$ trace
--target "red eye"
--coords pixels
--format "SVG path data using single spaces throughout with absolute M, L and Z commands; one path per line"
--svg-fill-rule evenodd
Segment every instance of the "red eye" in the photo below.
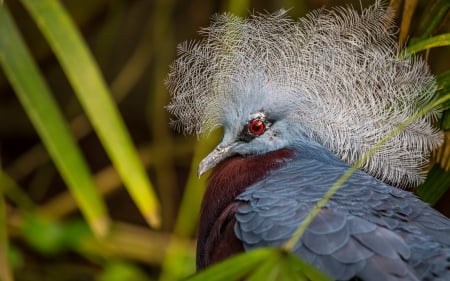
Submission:
M 259 119 L 254 119 L 250 121 L 248 127 L 249 132 L 254 135 L 261 135 L 265 130 L 265 126 L 264 122 Z

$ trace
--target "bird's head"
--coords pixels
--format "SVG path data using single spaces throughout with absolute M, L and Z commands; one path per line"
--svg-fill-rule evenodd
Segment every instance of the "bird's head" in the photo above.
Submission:
M 377 3 L 360 14 L 351 8 L 314 12 L 299 21 L 290 20 L 284 11 L 267 15 L 254 15 L 246 20 L 229 14 L 215 16 L 210 27 L 201 31 L 205 38 L 199 42 L 180 44 L 178 57 L 172 65 L 166 82 L 173 98 L 167 109 L 176 117 L 174 125 L 187 133 L 205 134 L 217 127 L 223 127 L 224 133 L 221 143 L 199 164 L 199 175 L 232 155 L 259 155 L 290 146 L 319 145 L 329 150 L 344 161 L 352 165 L 365 153 L 398 126 L 413 116 L 433 100 L 436 87 L 433 78 L 425 64 L 420 59 L 400 58 L 393 35 L 392 12 Z M 438 116 L 438 111 L 434 110 L 413 122 L 379 149 L 360 168 L 376 177 L 398 186 L 418 185 L 423 179 L 422 167 L 426 164 L 431 150 L 441 143 L 441 133 L 431 125 Z
M 223 100 L 218 100 L 221 106 L 217 105 L 214 114 L 218 115 L 220 125 L 223 129 L 223 137 L 220 143 L 199 165 L 198 174 L 200 175 L 230 156 L 239 155 L 243 156 L 263 154 L 293 145 L 300 140 L 306 140 L 307 136 L 302 124 L 294 124 L 296 117 L 292 115 L 296 107 L 295 100 L 287 98 L 290 94 L 291 89 L 282 85 L 275 85 L 264 73 L 254 70 L 253 77 L 247 77 L 244 81 L 239 81 L 234 85 L 230 83 L 231 88 L 226 90 L 230 93 L 240 93 L 240 99 L 228 100 L 226 95 Z

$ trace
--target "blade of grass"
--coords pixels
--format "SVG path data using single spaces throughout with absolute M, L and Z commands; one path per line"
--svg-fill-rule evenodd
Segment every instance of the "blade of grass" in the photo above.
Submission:
M 443 108 L 447 109 L 443 114 L 441 121 L 441 129 L 445 130 L 444 133 L 445 140 L 443 145 L 439 149 L 435 155 L 435 160 L 438 165 L 434 165 L 432 169 L 429 172 L 426 181 L 418 187 L 416 192 L 421 199 L 432 205 L 436 204 L 439 199 L 445 194 L 450 187 L 450 174 L 448 170 L 450 166 L 450 144 L 449 146 L 450 133 L 448 130 L 450 127 L 450 119 L 449 102 L 443 103 Z M 441 97 L 450 96 L 450 71 L 446 71 L 437 76 L 436 79 L 438 86 L 438 96 Z
M 212 280 L 219 281 L 242 280 L 253 270 L 260 266 L 265 260 L 269 259 L 275 255 L 279 255 L 276 249 L 268 248 L 260 248 L 255 250 L 243 253 L 219 263 L 212 266 L 187 279 L 186 281 L 208 281 Z
M 430 48 L 445 46 L 449 46 L 450 44 L 450 33 L 446 33 L 422 40 L 415 42 L 407 47 L 405 51 L 401 56 L 405 57 Z
M 234 256 L 219 263 L 213 265 L 187 279 L 187 281 L 201 281 L 242 280 L 304 280 L 327 281 L 332 279 L 311 265 L 307 263 L 290 253 L 286 252 L 282 249 L 276 248 L 257 248 Z
M 444 72 L 435 77 L 440 90 L 443 89 L 450 88 L 450 70 L 445 72 Z
M 150 63 L 152 56 L 152 52 L 148 51 L 151 49 L 151 43 L 147 36 L 142 36 L 141 40 L 133 53 L 112 82 L 110 86 L 113 97 L 117 104 L 119 103 L 127 97 L 131 90 L 142 76 Z M 41 144 L 39 143 L 23 154 L 7 167 L 5 167 L 7 174 L 18 181 L 33 172 L 37 167 L 42 165 L 48 161 L 48 156 Z M 81 113 L 71 119 L 70 124 L 71 129 L 76 139 L 78 140 L 82 139 L 92 131 L 92 128 L 88 120 L 83 113 Z M 65 109 L 69 109 L 67 105 Z
M 283 280 L 292 280 L 295 278 L 302 280 L 326 281 L 332 281 L 331 277 L 318 270 L 318 269 L 301 259 L 293 253 L 286 253 L 283 258 L 283 263 L 285 268 L 282 270 L 290 274 Z M 294 278 L 290 277 L 293 276 Z
M 254 269 L 248 276 L 246 276 L 245 280 L 250 281 L 262 281 L 260 280 L 269 281 L 280 281 L 279 277 L 281 269 L 282 259 L 282 254 L 278 251 L 274 250 L 270 256 L 263 260 L 259 266 Z
M 111 97 L 103 79 L 84 41 L 66 11 L 58 1 L 50 0 L 35 1 L 31 0 L 22 0 L 23 4 L 36 22 L 50 45 L 62 66 L 80 101 L 112 162 L 123 180 L 125 186 L 142 214 L 150 225 L 156 227 L 160 225 L 159 212 L 159 205 L 151 184 L 139 159 L 137 153 L 117 108 Z
M 11 177 L 7 175 L 4 171 L 0 169 L 0 195 L 2 193 L 18 207 L 23 210 L 29 211 L 35 208 L 34 202 L 30 198 L 27 193 L 22 190 Z
M 247 281 L 256 281 L 263 280 L 267 281 L 271 280 L 278 281 L 294 281 L 292 280 L 303 281 L 311 280 L 318 281 L 330 281 L 333 279 L 321 272 L 316 268 L 302 260 L 293 254 L 279 249 L 276 249 L 268 259 L 248 276 Z
M 180 239 L 186 239 L 194 234 L 198 223 L 201 203 L 205 189 L 207 176 L 204 176 L 199 179 L 197 175 L 197 167 L 201 160 L 217 143 L 220 139 L 221 135 L 219 131 L 214 131 L 208 138 L 202 139 L 197 143 L 191 165 L 190 171 L 174 228 L 174 235 Z M 190 249 L 185 247 L 180 241 L 174 240 L 169 245 L 166 256 L 162 265 L 162 271 L 159 277 L 159 281 L 179 280 L 192 273 L 196 269 L 194 264 L 190 267 L 186 266 L 182 267 L 175 267 L 172 265 L 180 264 L 180 261 L 186 260 L 186 258 L 189 254 Z
M 1 6 L 0 11 L 0 56 L 0 61 L 5 73 L 47 149 L 64 179 L 76 198 L 81 210 L 95 233 L 101 236 L 107 233 L 109 221 L 104 202 L 99 196 L 96 190 L 91 175 L 78 147 L 71 134 L 61 112 L 52 96 L 28 50 L 15 25 L 6 6 Z
M 450 173 L 446 171 L 441 167 L 435 165 L 430 171 L 426 180 L 417 190 L 417 195 L 423 200 L 427 202 L 431 205 L 436 204 L 441 197 L 445 194 L 450 187 Z
M 173 59 L 173 55 L 174 41 L 174 35 L 173 22 L 170 20 L 173 12 L 175 1 L 171 0 L 155 0 L 153 5 L 154 9 L 150 16 L 150 20 L 147 22 L 145 30 L 153 42 L 152 47 L 153 59 L 152 64 L 154 70 L 148 88 L 149 92 L 146 110 L 146 122 L 153 137 L 153 144 L 157 146 L 165 144 L 169 144 L 173 145 L 173 139 L 167 122 L 160 122 L 163 120 L 169 120 L 168 112 L 163 108 L 167 105 L 169 96 L 163 82 L 169 70 L 169 64 Z M 177 186 L 174 159 L 158 149 L 153 156 L 155 160 L 153 166 L 154 176 L 154 180 L 157 184 L 160 203 L 164 210 L 162 229 L 166 230 L 172 229 L 177 208 L 175 200 L 177 192 L 176 188 Z M 164 41 L 159 39 L 164 37 Z
M 444 134 L 445 138 L 444 143 L 438 150 L 434 155 L 434 159 L 444 170 L 448 171 L 450 168 L 450 132 L 448 131 L 450 128 L 450 102 L 447 102 L 441 105 L 444 111 L 442 117 L 440 121 L 440 127 L 444 130 Z M 438 85 L 438 89 L 437 94 L 438 97 L 443 97 L 450 94 L 450 71 L 446 71 L 435 77 Z M 425 190 L 422 190 L 427 193 L 430 192 L 428 189 L 432 190 L 436 188 L 440 190 L 440 187 L 434 185 L 434 183 L 428 183 L 429 180 L 435 182 L 434 178 L 433 180 L 429 176 L 423 186 L 424 187 L 420 186 L 418 192 L 422 192 L 419 190 L 427 186 L 432 185 Z M 427 198 L 427 195 L 423 195 L 423 198 Z M 433 173 L 434 177 L 438 174 Z M 427 202 L 432 203 L 432 200 Z
M 201 161 L 218 143 L 222 135 L 221 129 L 209 134 L 208 138 L 201 139 L 196 145 L 194 155 L 192 159 L 189 175 L 186 185 L 184 195 L 180 207 L 174 231 L 178 235 L 184 237 L 188 237 L 195 233 L 197 223 L 199 219 L 200 207 L 203 195 L 206 187 L 206 183 L 208 176 L 198 177 L 197 170 L 198 165 Z

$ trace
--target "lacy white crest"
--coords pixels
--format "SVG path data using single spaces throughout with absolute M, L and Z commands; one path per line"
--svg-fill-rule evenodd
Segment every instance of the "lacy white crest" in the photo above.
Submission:
M 285 103 L 289 118 L 302 126 L 309 136 L 329 149 L 346 162 L 352 164 L 391 131 L 414 115 L 433 100 L 436 86 L 428 68 L 421 59 L 400 58 L 392 24 L 393 13 L 378 2 L 359 13 L 350 7 L 316 11 L 297 21 L 288 18 L 283 11 L 268 15 L 253 15 L 246 20 L 229 14 L 218 15 L 213 18 L 211 26 L 200 31 L 205 37 L 202 41 L 181 44 L 178 49 L 178 56 L 172 67 L 166 82 L 173 98 L 167 108 L 177 118 L 173 125 L 187 133 L 202 134 L 222 125 L 232 107 L 249 105 L 252 101 L 242 88 L 254 86 L 256 82 L 270 84 L 271 91 L 260 91 L 261 99 L 268 103 L 272 102 Z M 442 135 L 431 124 L 438 116 L 439 111 L 435 110 L 414 122 L 375 153 L 362 167 L 369 174 L 397 186 L 415 186 L 423 180 L 422 168 L 427 162 L 431 151 L 441 143 Z M 277 92 L 276 85 L 284 89 Z

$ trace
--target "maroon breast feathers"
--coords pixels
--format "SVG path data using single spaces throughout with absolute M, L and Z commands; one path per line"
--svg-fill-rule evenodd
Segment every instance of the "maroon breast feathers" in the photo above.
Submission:
M 215 167 L 209 179 L 207 188 L 202 203 L 197 246 L 197 268 L 201 269 L 211 264 L 226 258 L 244 250 L 241 241 L 237 239 L 234 233 L 235 215 L 240 203 L 234 200 L 236 197 L 252 184 L 261 180 L 271 171 L 284 165 L 286 161 L 294 156 L 294 152 L 286 148 L 262 155 L 252 156 L 234 156 L 227 159 Z

